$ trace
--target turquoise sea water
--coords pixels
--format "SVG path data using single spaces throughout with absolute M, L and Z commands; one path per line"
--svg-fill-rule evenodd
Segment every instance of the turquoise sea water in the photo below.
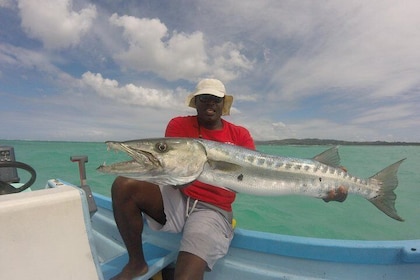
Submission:
M 408 158 L 401 166 L 399 170 L 399 185 L 396 191 L 397 196 L 396 205 L 399 215 L 405 218 L 404 222 L 395 221 L 384 214 L 362 197 L 350 195 L 344 203 L 331 202 L 326 203 L 319 199 L 301 196 L 262 197 L 239 194 L 233 208 L 238 227 L 255 230 L 301 236 L 342 239 L 385 240 L 420 239 L 420 146 L 340 146 L 339 150 L 342 165 L 346 167 L 350 173 L 359 177 L 369 177 L 389 165 L 403 158 Z M 16 160 L 30 164 L 37 172 L 37 178 L 33 189 L 43 188 L 48 179 L 57 178 L 76 184 L 80 184 L 77 164 L 70 161 L 70 155 L 86 155 L 90 158 L 86 166 L 88 183 L 94 191 L 109 196 L 111 183 L 115 177 L 98 173 L 95 169 L 105 161 L 109 163 L 125 159 L 127 157 L 121 153 L 107 152 L 105 143 L 78 142 L 15 141 L 5 140 L 0 140 L 0 145 L 8 145 L 13 146 L 15 150 Z M 265 153 L 304 158 L 310 158 L 327 149 L 329 146 L 258 146 L 257 149 Z M 29 176 L 22 170 L 19 174 L 23 183 Z

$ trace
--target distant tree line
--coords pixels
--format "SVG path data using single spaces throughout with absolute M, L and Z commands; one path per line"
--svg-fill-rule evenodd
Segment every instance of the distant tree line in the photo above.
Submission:
M 420 142 L 403 142 L 399 141 L 395 142 L 381 141 L 348 141 L 328 139 L 322 139 L 312 138 L 300 139 L 288 138 L 290 139 L 274 140 L 269 140 L 265 141 L 257 140 L 255 141 L 256 145 L 376 145 L 387 146 L 385 145 L 394 146 L 420 146 Z

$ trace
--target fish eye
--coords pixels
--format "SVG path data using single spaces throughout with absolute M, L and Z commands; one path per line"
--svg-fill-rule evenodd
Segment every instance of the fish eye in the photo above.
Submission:
M 160 142 L 156 144 L 155 147 L 158 152 L 166 152 L 168 147 L 166 143 L 162 142 Z

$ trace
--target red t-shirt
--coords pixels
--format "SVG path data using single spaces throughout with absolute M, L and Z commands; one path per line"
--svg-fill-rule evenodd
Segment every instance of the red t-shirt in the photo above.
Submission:
M 166 137 L 180 137 L 201 138 L 220 142 L 232 144 L 252 149 L 255 149 L 255 144 L 248 130 L 243 127 L 235 125 L 222 119 L 223 128 L 219 130 L 209 130 L 198 126 L 197 116 L 186 116 L 184 117 L 174 117 L 168 124 L 165 134 Z M 226 211 L 232 211 L 232 207 L 231 205 L 235 199 L 236 195 L 234 192 L 203 183 L 197 180 L 186 187 L 182 188 L 182 192 L 189 197 L 208 203 L 212 204 Z

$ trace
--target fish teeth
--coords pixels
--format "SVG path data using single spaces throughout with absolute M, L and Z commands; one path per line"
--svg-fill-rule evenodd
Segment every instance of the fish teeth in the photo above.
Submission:
M 114 147 L 112 147 L 109 143 L 107 147 L 107 152 L 111 151 L 111 150 L 116 154 L 120 151 Z

